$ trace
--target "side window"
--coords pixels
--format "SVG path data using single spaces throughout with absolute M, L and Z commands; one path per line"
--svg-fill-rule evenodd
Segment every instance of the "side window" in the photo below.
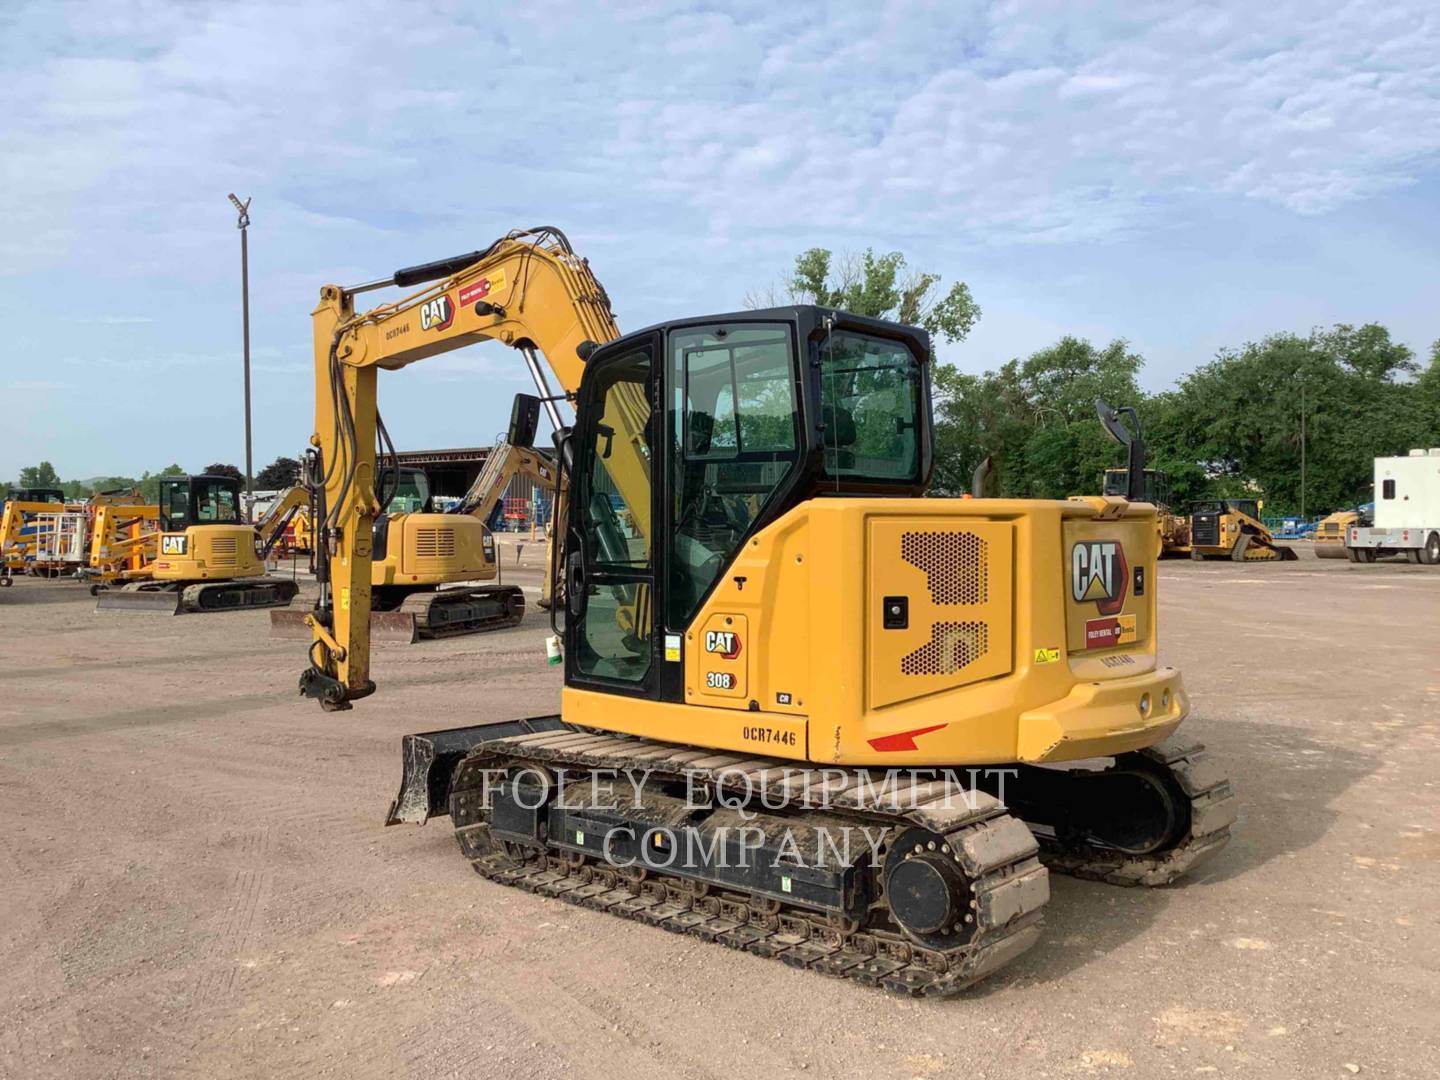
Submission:
M 1385 479 L 1382 484 L 1382 498 L 1390 501 L 1396 497 L 1396 481 L 1393 479 Z
M 235 492 L 231 487 L 213 483 L 208 483 L 198 488 L 193 511 L 195 521 L 202 524 L 227 524 L 240 522 Z
M 189 519 L 189 496 L 188 487 L 182 484 L 168 485 L 163 489 L 165 496 L 165 504 L 162 509 L 166 519 L 165 526 L 170 531 L 181 531 Z
M 572 656 L 575 670 L 585 676 L 635 684 L 642 683 L 651 668 L 652 582 L 650 567 L 651 499 L 651 399 L 648 393 L 652 352 L 648 348 L 608 362 L 596 377 L 595 400 L 585 405 L 584 434 L 577 461 L 576 508 L 583 523 L 584 562 L 587 568 L 583 614 L 575 621 Z
M 820 345 L 822 419 L 825 426 L 825 470 L 832 476 L 896 480 L 913 479 L 918 471 L 918 420 L 921 392 L 919 363 L 905 346 L 897 342 L 839 331 Z
M 667 625 L 676 630 L 688 625 L 696 610 L 780 485 L 797 466 L 799 455 L 794 353 L 788 326 L 758 324 L 676 332 L 670 342 L 671 425 L 673 445 L 670 563 L 668 573 Z
M 236 494 L 231 488 L 218 488 L 215 493 L 216 521 L 224 523 L 239 522 L 239 513 L 236 501 Z

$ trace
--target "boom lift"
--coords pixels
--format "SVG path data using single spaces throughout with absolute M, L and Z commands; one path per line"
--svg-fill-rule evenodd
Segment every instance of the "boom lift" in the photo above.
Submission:
M 808 306 L 674 320 L 618 338 L 603 289 L 556 229 L 511 233 L 483 251 L 410 269 L 370 286 L 435 284 L 359 315 L 353 289 L 325 285 L 314 318 L 317 390 L 315 456 L 323 462 L 320 592 L 302 693 L 337 711 L 374 692 L 368 640 L 377 374 L 483 340 L 519 348 L 551 409 L 538 350 L 578 409 L 574 430 L 556 428 L 569 487 L 564 540 L 564 684 L 560 714 L 406 736 L 404 777 L 389 823 L 449 813 L 462 850 L 481 875 L 819 970 L 910 993 L 949 994 L 995 970 L 1037 940 L 1050 869 L 1121 883 L 1166 884 L 1221 848 L 1235 814 L 1230 785 L 1190 740 L 1172 737 L 1189 709 L 1179 672 L 1156 663 L 1154 510 L 1136 499 L 924 499 L 933 457 L 928 335 L 915 328 Z M 592 789 L 590 770 L 626 770 L 615 789 Z M 736 862 L 735 830 L 748 827 L 755 846 Z M 840 853 L 835 840 L 863 832 L 874 843 Z M 954 768 L 985 789 L 956 795 Z
M 11 586 L 15 571 L 24 571 L 34 552 L 40 528 L 39 516 L 65 510 L 64 492 L 54 488 L 12 488 L 7 493 L 3 509 L 0 513 L 0 586 Z
M 115 584 L 146 577 L 159 551 L 159 505 L 143 503 L 136 491 L 129 497 L 92 499 L 88 565 L 80 573 L 82 580 L 89 581 L 92 595 L 98 595 Z
M 258 525 L 245 524 L 240 517 L 240 481 L 224 475 L 164 476 L 159 481 L 159 519 L 158 556 L 118 589 L 101 591 L 96 610 L 140 611 L 174 615 L 184 612 L 208 612 L 272 607 L 289 603 L 299 590 L 294 581 L 265 576 L 264 558 L 292 515 L 309 498 L 307 489 L 297 486 L 283 494 Z

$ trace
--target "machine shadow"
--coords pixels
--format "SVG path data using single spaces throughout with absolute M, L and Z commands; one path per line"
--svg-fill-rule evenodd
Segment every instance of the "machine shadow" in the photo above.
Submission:
M 1051 982 L 1063 979 L 1093 962 L 1108 963 L 1107 957 L 1159 921 L 1177 890 L 1217 888 L 1279 857 L 1308 848 L 1326 835 L 1339 815 L 1333 806 L 1348 788 L 1376 772 L 1383 765 L 1380 756 L 1352 750 L 1337 756 L 1333 746 L 1317 741 L 1306 729 L 1278 724 L 1253 725 L 1237 720 L 1199 719 L 1208 754 L 1224 762 L 1241 805 L 1230 843 L 1217 856 L 1174 884 L 1158 888 L 1128 888 L 1051 875 L 1052 896 L 1045 910 L 1045 934 L 1036 946 L 990 978 L 967 991 L 959 1000 L 984 997 L 1018 982 Z

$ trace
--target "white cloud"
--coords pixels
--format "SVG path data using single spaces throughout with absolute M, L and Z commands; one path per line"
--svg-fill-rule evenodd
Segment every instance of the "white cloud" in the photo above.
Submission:
M 54 18 L 52 3 L 23 5 L 10 14 L 3 109 L 7 148 L 3 177 L 18 220 L 0 241 L 15 272 L 84 243 L 88 231 L 123 237 L 142 268 L 195 250 L 193 234 L 214 227 L 216 194 L 235 186 L 267 189 L 256 218 L 309 233 L 328 224 L 452 226 L 543 202 L 599 208 L 606 218 L 644 216 L 656 200 L 700 229 L 827 229 L 866 216 L 903 235 L 943 227 L 985 244 L 1098 237 L 1145 226 L 1161 202 L 1217 192 L 1314 215 L 1408 182 L 1440 152 L 1440 21 L 1429 4 L 1347 5 L 1318 16 L 1313 3 L 1109 9 L 1080 4 L 735 5 L 729 14 L 667 2 L 605 18 L 584 4 L 532 4 L 497 24 L 448 5 L 423 10 L 384 2 L 164 7 L 116 0 L 103 22 Z
M 1161 236 L 1190 219 L 1224 218 L 1224 207 L 1257 208 L 1298 222 L 1397 191 L 1432 173 L 1440 150 L 1440 17 L 1430 0 L 1328 6 L 1297 0 L 1264 5 L 887 0 L 866 5 L 745 0 L 718 6 L 666 0 L 605 10 L 579 0 L 543 0 L 495 12 L 468 4 L 351 0 L 225 4 L 16 0 L 0 6 L 0 182 L 7 217 L 0 235 L 1 313 L 110 325 L 155 320 L 146 340 L 96 339 L 95 352 L 138 370 L 172 366 L 167 356 L 211 357 L 227 381 L 237 328 L 234 219 L 224 193 L 255 195 L 251 294 L 257 346 L 280 350 L 266 365 L 283 372 L 309 352 L 308 311 L 320 282 L 373 279 L 397 266 L 480 245 L 514 225 L 560 224 L 602 270 L 626 327 L 684 306 L 731 307 L 753 282 L 768 280 L 808 243 L 990 253 Z M 434 365 L 435 378 L 460 378 L 461 369 Z

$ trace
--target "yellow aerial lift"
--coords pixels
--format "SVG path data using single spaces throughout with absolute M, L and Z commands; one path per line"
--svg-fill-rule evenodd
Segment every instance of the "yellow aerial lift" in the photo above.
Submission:
M 147 568 L 157 557 L 159 546 L 159 504 L 146 503 L 138 490 L 99 493 L 88 500 L 89 525 L 88 565 L 79 572 L 81 579 L 89 582 L 92 596 L 118 583 L 147 576 Z
M 154 560 L 129 576 L 120 588 L 100 591 L 96 611 L 138 611 L 172 615 L 273 607 L 288 604 L 299 590 L 295 581 L 266 576 L 264 558 L 290 518 L 309 497 L 306 488 L 296 486 L 279 498 L 259 525 L 244 524 L 240 512 L 240 481 L 225 475 L 160 477 L 158 513 L 158 552 Z
M 24 572 L 35 548 L 40 527 L 39 516 L 65 509 L 65 498 L 62 490 L 54 488 L 12 488 L 7 493 L 3 509 L 0 513 L 0 586 L 11 586 L 15 572 Z
M 369 634 L 378 375 L 485 339 L 520 349 L 551 409 L 538 352 L 577 405 L 574 429 L 557 428 L 567 507 L 564 523 L 564 687 L 559 714 L 406 736 L 404 779 L 389 822 L 449 813 L 462 850 L 482 876 L 847 978 L 915 994 L 949 995 L 1001 966 L 1037 940 L 1050 869 L 1120 883 L 1167 884 L 1222 847 L 1235 814 L 1231 787 L 1193 741 L 1173 736 L 1190 707 L 1178 672 L 1156 661 L 1154 510 L 1140 501 L 1142 477 L 1132 468 L 1128 496 L 1062 500 L 923 499 L 933 460 L 928 336 L 918 328 L 807 306 L 673 320 L 618 338 L 604 291 L 559 231 L 511 232 L 484 250 L 403 271 L 365 287 L 324 286 L 314 317 L 320 590 L 302 693 L 335 711 L 371 694 Z M 387 284 L 424 287 L 397 301 L 357 314 L 356 293 Z
M 1263 503 L 1255 499 L 1243 498 L 1222 498 L 1197 501 L 1191 504 L 1189 549 L 1192 560 L 1199 561 L 1211 558 L 1227 558 L 1236 562 L 1277 561 L 1294 561 L 1299 557 L 1292 548 L 1277 543 L 1273 535 L 1259 518 Z

